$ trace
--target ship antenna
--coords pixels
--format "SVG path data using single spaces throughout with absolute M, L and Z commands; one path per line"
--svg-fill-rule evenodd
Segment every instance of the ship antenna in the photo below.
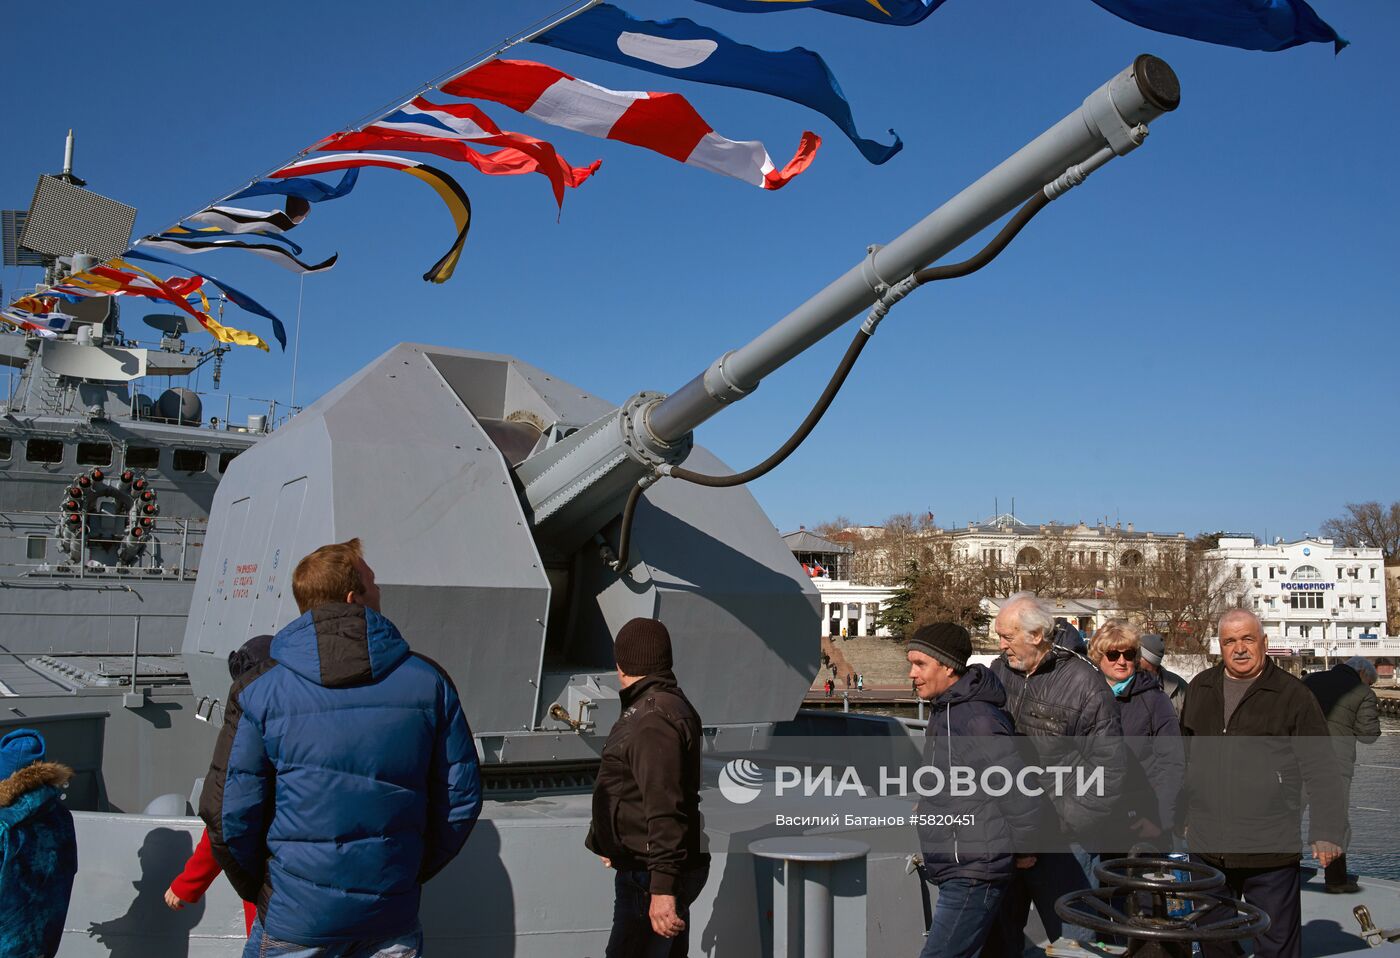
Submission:
M 68 132 L 65 145 L 63 172 L 57 177 L 75 186 L 85 186 L 87 182 L 73 175 L 73 161 L 75 141 L 74 131 L 70 128 Z

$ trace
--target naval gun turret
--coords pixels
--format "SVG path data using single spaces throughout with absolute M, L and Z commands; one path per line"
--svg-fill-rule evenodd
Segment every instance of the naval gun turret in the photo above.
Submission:
M 676 669 L 715 735 L 752 741 L 755 730 L 792 717 L 818 669 L 818 595 L 748 491 L 723 478 L 729 470 L 693 440 L 693 429 L 753 391 L 767 375 L 865 310 L 870 311 L 823 401 L 831 396 L 883 315 L 921 283 L 967 273 L 993 257 L 1037 211 L 1105 163 L 1142 145 L 1149 122 L 1179 105 L 1178 79 L 1164 61 L 1143 55 L 1068 115 L 885 247 L 871 246 L 857 265 L 748 344 L 723 355 L 671 395 L 640 391 L 618 408 L 513 357 L 410 344 L 389 351 L 237 460 L 218 489 L 183 648 L 202 716 L 217 720 L 227 688 L 226 654 L 253 635 L 274 631 L 296 616 L 289 576 L 298 558 L 321 544 L 359 536 L 382 589 L 384 608 L 418 650 L 438 661 L 456 681 L 488 770 L 593 761 L 618 711 L 611 636 L 633 615 L 664 618 L 676 640 Z M 925 268 L 1018 207 L 1019 211 L 988 248 L 965 265 Z

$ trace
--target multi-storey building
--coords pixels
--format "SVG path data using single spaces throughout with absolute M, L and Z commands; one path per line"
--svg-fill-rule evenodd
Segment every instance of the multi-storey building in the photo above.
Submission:
M 1270 654 L 1297 656 L 1306 662 L 1360 654 L 1372 656 L 1391 650 L 1386 637 L 1386 574 L 1380 549 L 1338 546 L 1323 537 L 1263 545 L 1250 537 L 1222 537 L 1212 555 L 1220 563 L 1220 573 L 1239 583 L 1236 603 L 1257 613 L 1268 637 Z
M 857 581 L 891 581 L 899 578 L 906 559 L 917 558 L 920 549 L 947 549 L 957 560 L 970 560 L 989 570 L 1001 570 L 1005 592 L 1026 590 L 1085 595 L 1117 585 L 1121 577 L 1134 575 L 1139 567 L 1156 561 L 1165 551 L 1183 552 L 1187 544 L 1185 533 L 1161 533 L 1136 530 L 1133 524 L 1027 523 L 1007 514 L 981 522 L 969 522 L 965 528 L 932 528 L 892 538 L 868 527 L 851 530 L 874 547 L 856 553 Z

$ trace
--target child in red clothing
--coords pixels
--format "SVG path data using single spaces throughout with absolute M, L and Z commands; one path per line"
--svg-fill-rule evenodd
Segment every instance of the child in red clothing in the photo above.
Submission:
M 165 903 L 173 910 L 182 910 L 186 905 L 199 902 L 215 879 L 221 874 L 222 869 L 212 856 L 207 829 L 202 834 L 199 842 L 181 874 L 173 880 L 164 897 Z M 244 901 L 246 933 L 250 933 L 256 914 L 256 907 L 253 903 Z
M 221 874 L 222 868 L 213 857 L 206 828 L 181 874 L 173 880 L 163 899 L 169 908 L 178 911 L 201 900 L 214 880 Z M 270 660 L 269 652 L 272 636 L 262 635 L 249 640 L 240 648 L 230 653 L 228 662 L 231 679 L 235 681 L 245 672 Z M 250 933 L 256 914 L 256 907 L 253 903 L 244 901 L 246 930 Z

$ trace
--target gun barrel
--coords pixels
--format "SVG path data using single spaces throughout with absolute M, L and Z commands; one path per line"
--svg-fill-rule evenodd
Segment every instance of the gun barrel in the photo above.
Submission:
M 943 256 L 1015 208 L 1074 164 L 1081 163 L 1107 147 L 1122 156 L 1141 143 L 1145 124 L 1178 106 L 1181 93 L 1176 75 L 1162 59 L 1142 54 L 1134 63 L 1086 98 L 1082 105 L 890 243 L 872 254 L 739 350 L 731 351 L 646 413 L 645 427 L 651 438 L 663 444 L 677 441 L 729 404 L 748 394 L 768 375 L 867 308 L 880 296 L 880 284 L 890 285 Z

